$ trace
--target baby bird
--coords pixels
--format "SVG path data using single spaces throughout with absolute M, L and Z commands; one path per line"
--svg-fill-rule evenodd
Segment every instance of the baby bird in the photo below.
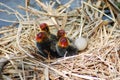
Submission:
M 41 25 L 40 23 L 40 27 L 41 31 L 42 31 L 46 32 L 49 38 L 49 39 L 56 40 L 57 37 L 53 34 L 51 33 L 49 27 L 46 23 L 42 23 Z
M 71 56 L 77 54 L 77 50 L 78 51 L 76 47 L 72 44 L 70 42 L 68 38 L 63 36 L 62 38 L 61 36 L 56 45 L 56 49 L 59 56 L 62 57 L 67 56 Z
M 67 37 L 66 38 L 66 34 L 65 30 L 61 29 L 62 30 L 58 30 L 57 35 L 58 43 L 57 41 L 56 48 L 58 55 L 62 57 L 66 55 L 67 56 L 71 56 L 76 54 L 78 50 L 77 49 L 72 40 Z
M 56 50 L 55 46 L 57 41 L 57 37 L 53 34 L 50 32 L 49 27 L 46 23 L 42 23 L 41 25 L 40 23 L 40 30 L 45 32 L 48 38 L 49 42 L 49 47 L 51 54 L 49 54 L 53 57 L 59 58 L 57 57 L 59 57 Z
M 46 58 L 48 58 L 51 52 L 50 47 L 50 41 L 46 33 L 44 32 L 39 32 L 36 36 L 36 45 L 38 49 L 40 55 Z

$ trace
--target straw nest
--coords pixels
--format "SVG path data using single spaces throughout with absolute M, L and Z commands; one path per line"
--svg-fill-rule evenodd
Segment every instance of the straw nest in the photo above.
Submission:
M 100 1 L 100 0 L 92 2 L 92 0 L 88 0 L 87 2 L 82 2 L 84 3 L 80 7 L 76 9 L 71 11 L 67 11 L 67 9 L 74 0 L 70 0 L 67 4 L 61 5 L 57 8 L 53 8 L 53 7 L 55 3 L 53 2 L 46 4 L 43 3 L 38 0 L 36 0 L 36 3 L 43 9 L 40 11 L 29 6 L 29 1 L 26 0 L 26 5 L 25 7 L 19 6 L 18 7 L 26 11 L 26 15 L 21 14 L 15 10 L 2 3 L 0 3 L 0 4 L 5 7 L 9 9 L 7 10 L 2 10 L 10 14 L 14 14 L 16 16 L 17 20 L 18 21 L 11 21 L 5 20 L 3 21 L 19 23 L 17 28 L 14 23 L 12 26 L 4 27 L 0 28 L 0 36 L 1 34 L 0 41 L 0 67 L 1 71 L 0 74 L 2 79 L 2 77 L 6 80 L 40 80 L 50 80 L 48 79 L 55 80 L 84 80 L 88 79 L 93 80 L 119 80 L 120 78 L 120 31 L 119 20 L 116 19 L 115 14 L 113 10 L 113 8 L 109 3 L 109 2 Z M 36 54 L 35 37 L 35 36 L 39 31 L 39 24 L 44 22 L 47 23 L 50 27 L 50 31 L 54 34 L 56 34 L 56 31 L 61 28 L 66 30 L 67 34 L 67 36 L 74 40 L 76 37 L 81 36 L 86 37 L 88 41 L 88 45 L 86 49 L 82 51 L 79 51 L 79 54 L 74 56 L 67 57 L 56 59 L 51 60 L 49 61 Z M 109 9 L 112 17 L 111 17 L 104 13 L 105 8 Z M 103 16 L 105 16 L 110 20 L 102 20 Z M 58 4 L 60 2 L 57 0 Z M 11 10 L 11 12 L 8 11 Z

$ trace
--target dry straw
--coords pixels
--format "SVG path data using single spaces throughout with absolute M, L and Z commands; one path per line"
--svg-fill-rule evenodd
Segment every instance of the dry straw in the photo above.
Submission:
M 17 21 L 15 21 L 5 20 L 0 18 L 0 20 L 8 22 L 11 22 L 16 23 L 10 26 L 0 28 L 0 36 L 1 34 L 0 41 L 0 75 L 1 79 L 2 77 L 6 80 L 50 80 L 48 79 L 55 80 L 87 80 L 85 79 L 94 80 L 119 80 L 120 78 L 120 27 L 117 20 L 116 21 L 115 15 L 113 9 L 109 3 L 107 3 L 103 2 L 108 0 L 101 1 L 99 0 L 92 2 L 94 0 L 89 0 L 86 2 L 82 2 L 83 4 L 78 8 L 71 11 L 67 11 L 71 4 L 74 0 L 70 0 L 67 4 L 61 5 L 57 8 L 53 8 L 55 3 L 56 2 L 46 3 L 46 4 L 38 0 L 35 0 L 38 5 L 43 9 L 40 11 L 28 5 L 30 4 L 30 0 L 26 0 L 25 4 L 27 5 L 24 7 L 19 5 L 18 7 L 23 10 L 26 11 L 26 15 L 22 15 L 17 11 L 6 5 L 7 4 L 0 3 L 0 6 L 4 6 L 8 10 L 0 10 L 1 12 L 5 12 L 9 14 L 14 14 L 16 17 Z M 67 34 L 67 36 L 74 40 L 76 38 L 80 36 L 83 36 L 88 38 L 88 47 L 84 50 L 79 52 L 79 54 L 74 56 L 60 58 L 58 59 L 54 59 L 49 61 L 41 57 L 40 55 L 36 54 L 35 37 L 35 36 L 39 31 L 39 24 L 44 22 L 50 25 L 50 31 L 54 34 L 56 34 L 56 31 L 61 28 L 66 30 Z M 108 16 L 108 14 L 104 13 L 104 11 L 107 7 L 110 11 L 112 17 Z M 102 20 L 103 16 L 105 16 L 110 20 Z M 4 66 L 4 65 L 7 61 L 9 63 L 8 64 Z M 60 4 L 61 2 L 58 0 L 56 1 Z M 18 27 L 15 26 L 15 24 L 18 24 Z

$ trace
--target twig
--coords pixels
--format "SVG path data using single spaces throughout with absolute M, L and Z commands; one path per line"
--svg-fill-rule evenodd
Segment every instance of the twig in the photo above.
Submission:
M 42 7 L 43 7 L 44 10 L 50 15 L 52 15 L 52 12 L 55 12 L 53 11 L 51 11 L 51 7 L 50 6 L 48 10 L 47 6 L 38 0 L 36 0 L 37 3 Z M 51 17 L 51 19 L 55 25 L 56 29 L 60 30 L 59 29 L 58 25 L 54 17 Z
M 66 25 L 67 21 L 67 14 L 65 14 L 63 18 L 63 20 L 62 24 L 61 29 L 64 29 Z
M 72 59 L 73 58 L 81 56 L 79 55 L 73 55 L 75 56 L 66 57 L 59 59 L 56 61 L 50 64 L 54 64 L 59 63 L 68 59 Z
M 59 12 L 64 9 L 65 9 L 67 5 L 68 6 L 75 0 L 70 0 L 69 2 L 65 4 L 61 7 L 58 9 L 58 13 Z M 67 6 L 67 8 L 68 8 L 68 7 Z
M 50 66 L 37 61 L 36 63 L 39 63 L 35 65 L 40 65 L 44 67 L 52 70 L 58 74 L 64 77 L 65 78 L 67 78 L 67 80 L 70 80 L 68 76 L 64 75 L 63 73 L 52 67 L 50 67 Z M 30 61 L 34 63 L 34 61 L 30 60 L 28 61 Z
M 65 71 L 62 71 L 63 73 L 71 75 L 77 77 L 85 79 L 96 80 L 102 80 L 100 78 L 94 77 L 87 75 L 79 75 L 74 73 L 70 73 Z
M 83 17 L 81 17 L 81 23 L 80 28 L 79 32 L 80 30 L 79 37 L 83 36 L 82 35 L 82 30 L 85 23 L 85 19 L 83 20 L 82 21 Z
M 13 21 L 4 19 L 0 19 L 2 21 L 7 22 L 16 23 L 20 23 L 17 21 Z
M 33 58 L 35 58 L 31 55 L 21 47 L 19 43 L 20 43 L 20 39 L 19 41 L 20 37 L 20 35 L 22 28 L 22 24 L 20 22 L 17 33 L 16 37 L 17 35 L 16 40 L 17 44 L 20 50 L 24 51 L 27 55 Z
M 91 5 L 85 2 L 83 2 L 84 4 L 89 6 L 101 13 L 103 14 L 110 19 L 115 22 L 115 19 L 114 19 L 107 15 L 103 12 L 99 10 Z

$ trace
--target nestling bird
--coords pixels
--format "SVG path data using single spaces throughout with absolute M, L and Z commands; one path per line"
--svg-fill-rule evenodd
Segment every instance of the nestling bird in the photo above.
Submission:
M 36 36 L 36 45 L 38 49 L 40 55 L 41 55 L 46 58 L 48 58 L 51 51 L 50 48 L 50 41 L 46 33 L 44 32 L 39 32 Z
M 74 44 L 70 43 L 69 39 L 66 37 L 60 37 L 60 38 L 57 43 L 56 46 L 56 48 L 58 55 L 62 57 L 67 56 L 71 56 L 77 54 L 77 50 L 78 51 L 76 47 L 75 48 Z
M 48 34 L 49 39 L 54 41 L 55 40 L 58 38 L 53 34 L 50 32 L 49 27 L 46 23 L 42 23 L 41 25 L 40 23 L 40 30 L 46 32 L 47 36 Z
M 48 47 L 45 48 L 49 48 L 48 51 L 50 51 L 50 56 L 55 57 L 53 58 L 58 58 L 59 57 L 56 50 L 55 46 L 57 41 L 57 37 L 53 34 L 50 33 L 49 27 L 46 23 L 42 23 L 41 25 L 40 23 L 40 30 L 44 32 L 47 37 L 47 40 L 48 42 L 43 43 L 41 46 L 43 45 Z

